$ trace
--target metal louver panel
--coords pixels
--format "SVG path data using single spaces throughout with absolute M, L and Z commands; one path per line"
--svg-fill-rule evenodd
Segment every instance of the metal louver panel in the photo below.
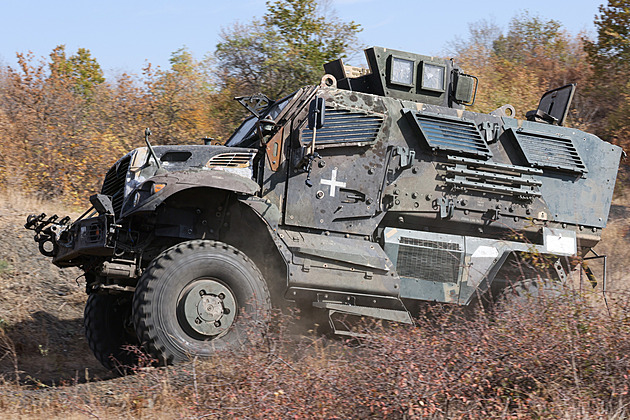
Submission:
M 127 173 L 131 160 L 130 156 L 126 156 L 109 169 L 106 175 L 101 191 L 102 194 L 107 195 L 111 197 L 115 215 L 120 217 L 120 211 L 122 207 L 124 196 L 124 191 Z
M 383 122 L 383 117 L 345 110 L 326 108 L 324 126 L 316 131 L 316 144 L 351 143 L 363 143 L 375 141 Z M 302 142 L 310 142 L 313 137 L 313 130 L 304 127 L 301 137 Z
M 454 243 L 404 237 L 401 237 L 397 263 L 397 270 L 400 276 L 444 283 L 451 282 L 457 282 L 461 265 L 463 250 L 460 244 Z
M 583 174 L 588 172 L 571 138 L 558 136 L 551 136 L 535 133 L 514 130 L 511 127 L 509 130 L 515 138 L 528 163 L 533 167 L 538 167 Z
M 486 142 L 474 122 L 456 118 L 433 114 L 423 113 L 405 108 L 404 113 L 413 125 L 418 129 L 425 144 L 431 151 L 449 151 L 486 159 L 492 156 Z
M 255 155 L 254 153 L 236 152 L 238 153 L 225 153 L 214 156 L 207 161 L 206 167 L 212 168 L 213 167 L 240 168 L 247 167 L 251 166 L 251 163 Z

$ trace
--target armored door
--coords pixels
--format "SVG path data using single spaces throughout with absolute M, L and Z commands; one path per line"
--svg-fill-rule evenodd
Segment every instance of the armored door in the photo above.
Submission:
M 387 162 L 388 149 L 383 134 L 387 130 L 385 114 L 359 108 L 340 107 L 328 100 L 323 128 L 314 131 L 308 128 L 305 122 L 294 130 L 292 145 L 296 161 L 313 151 L 312 142 L 314 137 L 316 156 L 313 160 L 310 171 L 303 170 L 298 163 L 289 174 L 286 200 L 285 223 L 289 225 L 341 232 L 368 234 L 372 232 L 375 226 L 373 218 L 377 213 Z

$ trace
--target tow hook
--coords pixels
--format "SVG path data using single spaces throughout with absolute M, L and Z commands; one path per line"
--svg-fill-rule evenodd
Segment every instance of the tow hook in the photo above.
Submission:
M 41 213 L 40 215 L 35 215 L 35 214 L 28 216 L 27 221 L 24 227 L 35 232 L 34 239 L 38 244 L 40 252 L 45 256 L 50 257 L 54 257 L 58 251 L 58 241 L 61 235 L 69 226 L 71 220 L 70 217 L 66 216 L 61 219 L 57 215 L 53 215 L 47 218 L 45 213 Z

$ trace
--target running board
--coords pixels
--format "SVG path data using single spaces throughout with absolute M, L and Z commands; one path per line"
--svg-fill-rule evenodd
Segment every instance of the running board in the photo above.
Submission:
M 349 331 L 339 330 L 335 327 L 331 316 L 336 313 L 358 316 L 368 317 L 390 321 L 409 324 L 413 324 L 413 320 L 407 311 L 360 306 L 356 306 L 330 302 L 313 302 L 313 306 L 321 309 L 325 309 L 329 311 L 329 319 L 335 334 L 351 336 L 363 336 L 363 334 L 356 333 Z

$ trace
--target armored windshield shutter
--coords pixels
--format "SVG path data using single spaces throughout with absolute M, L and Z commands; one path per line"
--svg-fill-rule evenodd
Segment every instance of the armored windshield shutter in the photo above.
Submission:
M 402 110 L 411 124 L 417 131 L 425 147 L 433 152 L 449 152 L 450 154 L 465 155 L 478 158 L 487 159 L 493 156 L 485 140 L 475 123 L 465 119 L 416 111 L 408 109 Z

